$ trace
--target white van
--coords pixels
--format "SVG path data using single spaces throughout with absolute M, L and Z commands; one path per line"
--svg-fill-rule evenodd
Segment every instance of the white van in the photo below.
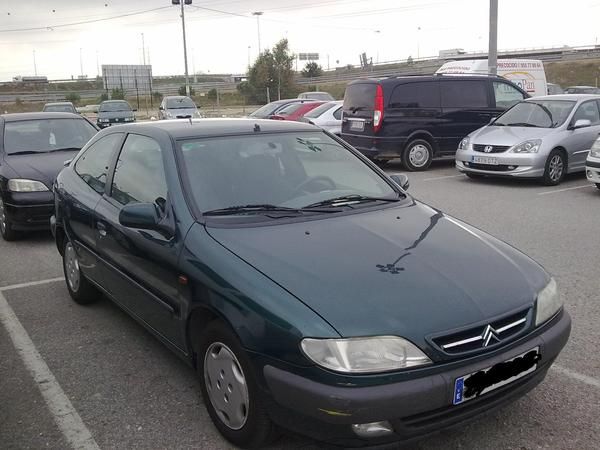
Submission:
M 511 81 L 532 96 L 548 95 L 546 77 L 543 64 L 540 60 L 520 59 L 498 59 L 498 65 L 497 74 Z M 441 74 L 488 74 L 488 60 L 459 60 L 445 63 L 436 73 Z

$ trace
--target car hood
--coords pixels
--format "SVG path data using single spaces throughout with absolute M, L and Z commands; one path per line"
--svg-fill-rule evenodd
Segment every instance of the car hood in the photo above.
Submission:
M 492 126 L 486 126 L 474 132 L 471 136 L 472 144 L 501 145 L 511 146 L 516 145 L 530 139 L 540 139 L 546 137 L 556 129 L 528 127 L 504 126 Z
M 323 317 L 344 337 L 376 335 L 400 335 L 420 345 L 426 345 L 424 337 L 495 317 L 532 304 L 537 294 L 549 281 L 549 276 L 537 263 L 508 245 L 421 203 L 410 200 L 407 204 L 378 210 L 298 223 L 232 229 L 206 226 L 210 235 L 228 249 L 282 286 Z
M 73 158 L 77 155 L 78 151 L 55 151 L 55 152 L 35 154 L 19 155 L 9 155 L 5 156 L 5 162 L 13 171 L 17 178 L 34 180 L 42 182 L 50 189 L 59 172 L 64 168 L 64 162 Z
M 106 112 L 98 112 L 98 114 L 97 118 L 107 119 L 124 118 L 134 117 L 134 115 L 133 111 L 108 111 Z
M 175 116 L 189 116 L 193 117 L 197 112 L 199 110 L 195 109 L 182 108 L 178 108 L 176 109 L 167 109 L 166 108 L 165 113 L 169 113 Z

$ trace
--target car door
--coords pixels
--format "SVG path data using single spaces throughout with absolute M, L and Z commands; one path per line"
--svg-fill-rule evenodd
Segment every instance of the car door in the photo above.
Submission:
M 441 79 L 440 86 L 442 114 L 438 132 L 439 136 L 438 141 L 442 151 L 448 153 L 454 153 L 460 141 L 468 134 L 489 123 L 493 113 L 487 80 L 479 79 L 470 80 L 458 79 Z
M 105 286 L 114 299 L 137 318 L 177 348 L 184 349 L 184 338 L 180 321 L 181 308 L 178 302 L 178 276 L 177 263 L 182 244 L 180 236 L 172 236 L 157 231 L 129 228 L 120 224 L 119 215 L 124 206 L 137 203 L 152 203 L 161 216 L 161 220 L 173 221 L 163 160 L 163 152 L 172 151 L 170 142 L 162 145 L 152 137 L 129 133 L 126 138 L 115 165 L 111 186 L 96 207 L 96 229 L 99 255 L 103 264 Z
M 94 229 L 94 210 L 105 191 L 108 180 L 110 166 L 113 162 L 113 158 L 124 137 L 124 133 L 111 133 L 100 138 L 93 142 L 75 162 L 73 172 L 65 171 L 57 187 L 58 193 L 61 197 L 61 212 L 67 233 L 73 243 L 78 254 L 80 265 L 84 273 L 96 282 L 101 282 L 101 272 L 98 266 L 96 243 L 96 235 Z
M 583 169 L 589 152 L 600 132 L 600 117 L 599 102 L 596 100 L 588 100 L 580 104 L 575 111 L 569 123 L 568 134 L 565 146 L 569 156 L 569 172 L 576 170 Z M 589 120 L 592 124 L 587 127 L 572 129 L 578 120 Z

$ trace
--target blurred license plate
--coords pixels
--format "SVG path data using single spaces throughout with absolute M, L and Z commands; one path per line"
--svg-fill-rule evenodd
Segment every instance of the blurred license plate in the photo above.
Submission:
M 539 346 L 516 357 L 488 368 L 460 377 L 455 380 L 453 404 L 460 404 L 478 397 L 481 395 L 494 390 L 525 376 L 535 371 L 537 367 L 537 363 L 541 358 L 539 351 Z
M 498 161 L 497 158 L 492 157 L 478 156 L 473 156 L 472 158 L 472 162 L 480 164 L 493 165 L 498 165 Z
M 351 120 L 350 123 L 350 129 L 356 131 L 364 131 L 364 121 Z

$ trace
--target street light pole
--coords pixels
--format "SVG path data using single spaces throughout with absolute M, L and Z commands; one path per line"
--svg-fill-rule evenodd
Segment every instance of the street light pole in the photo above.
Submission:
M 83 80 L 83 72 L 82 55 L 82 48 L 80 48 L 80 71 L 81 77 Z
M 417 59 L 420 59 L 420 40 L 419 42 L 420 36 L 420 32 L 421 28 L 420 25 L 417 29 Z
M 144 37 L 144 33 L 141 33 L 142 43 L 143 60 L 143 64 L 145 67 L 146 63 L 145 44 Z
M 495 75 L 497 74 L 497 36 L 498 14 L 498 0 L 490 0 L 490 11 L 489 34 L 488 66 L 488 70 L 490 74 Z
M 172 4 L 177 5 L 177 4 L 181 5 L 182 32 L 183 36 L 184 63 L 185 69 L 185 81 L 186 95 L 190 97 L 190 89 L 188 68 L 187 53 L 186 38 L 185 21 L 184 4 L 190 5 L 192 2 L 192 0 L 172 0 Z
M 36 53 L 34 48 L 33 53 L 33 57 L 34 71 L 34 75 L 37 76 L 37 72 L 36 57 Z
M 262 11 L 257 11 L 252 13 L 257 19 L 257 23 L 258 41 L 258 45 L 259 55 L 260 57 L 261 50 L 261 46 L 260 27 L 260 16 L 264 14 L 263 13 Z

